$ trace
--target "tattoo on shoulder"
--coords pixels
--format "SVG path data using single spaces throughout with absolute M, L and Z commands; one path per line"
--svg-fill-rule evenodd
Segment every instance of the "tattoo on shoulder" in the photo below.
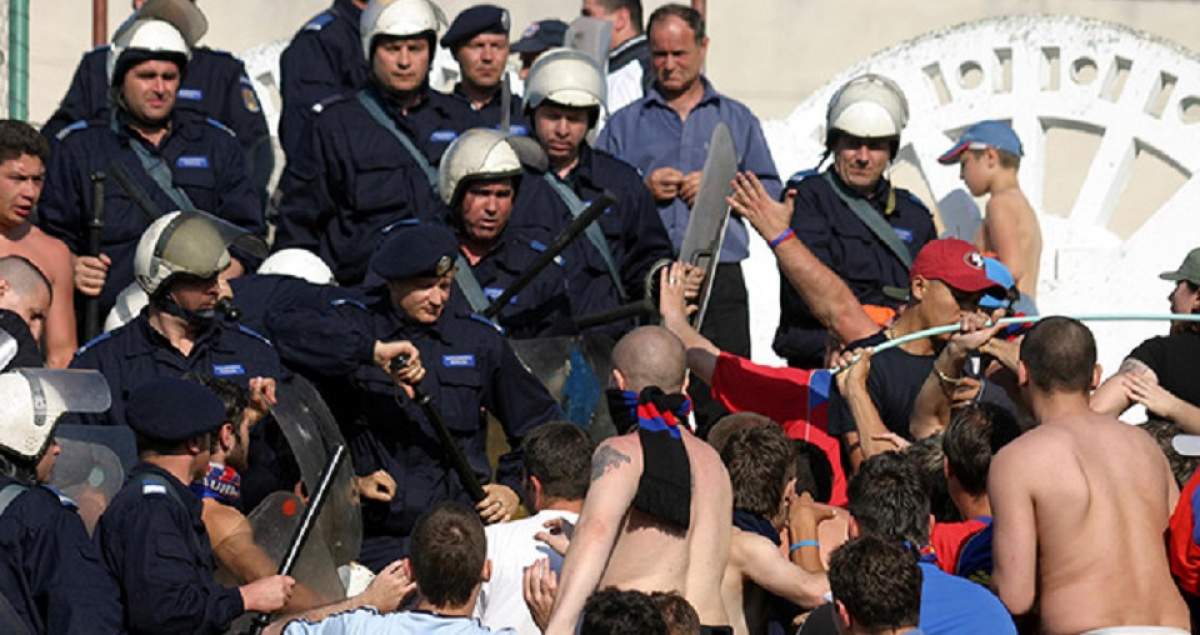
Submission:
M 611 469 L 615 469 L 619 468 L 621 464 L 628 464 L 632 462 L 629 456 L 608 446 L 604 446 L 598 450 L 592 461 L 591 477 L 591 481 L 594 481 L 605 475 Z
M 1144 373 L 1150 369 L 1146 364 L 1137 358 L 1127 357 L 1123 361 L 1117 372 L 1124 373 L 1130 373 L 1135 372 L 1140 373 Z

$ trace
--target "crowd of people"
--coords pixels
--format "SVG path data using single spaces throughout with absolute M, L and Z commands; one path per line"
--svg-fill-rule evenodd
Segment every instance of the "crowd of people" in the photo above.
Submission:
M 608 55 L 564 46 L 569 26 L 556 18 L 533 22 L 515 42 L 506 8 L 481 3 L 448 20 L 433 0 L 339 0 L 301 26 L 280 59 L 282 115 L 274 138 L 241 61 L 201 44 L 208 21 L 193 0 L 138 0 L 109 43 L 85 55 L 59 108 L 40 131 L 21 121 L 0 121 L 0 391 L 8 407 L 0 417 L 0 630 L 11 633 L 238 633 L 256 613 L 269 633 L 757 634 L 762 633 L 1184 633 L 1200 622 L 1200 445 L 1183 435 L 1200 434 L 1200 320 L 1200 247 L 1168 273 L 1171 333 L 1144 341 L 1105 379 L 1086 324 L 1036 312 L 1042 233 L 1018 182 L 1022 142 L 1004 121 L 982 121 L 964 130 L 941 158 L 986 205 L 978 237 L 939 238 L 929 209 L 887 178 L 910 114 L 902 89 L 882 75 L 860 75 L 832 95 L 817 167 L 781 180 L 755 114 L 703 75 L 709 41 L 700 9 L 669 3 L 644 16 L 640 0 L 583 0 L 573 32 L 609 39 Z M 349 451 L 349 495 L 352 535 L 316 538 L 356 549 L 346 560 L 288 575 L 254 523 L 322 501 L 297 443 L 319 437 Z M 773 346 L 787 367 L 752 363 L 744 260 L 757 239 L 769 244 L 781 272 L 779 321 Z M 82 459 L 82 494 L 61 491 L 70 431 L 121 456 L 124 483 L 105 491 L 99 459 Z M 701 196 L 717 129 L 732 137 L 736 173 L 721 201 Z M 681 259 L 686 235 L 726 213 L 704 262 Z M 431 63 L 439 45 L 452 53 L 461 74 L 449 93 L 430 87 Z M 530 355 L 560 351 L 566 379 L 535 375 Z M 1139 403 L 1151 419 L 1141 430 L 1116 418 Z M 914 339 L 907 336 L 950 323 L 957 332 Z M 353 567 L 370 569 L 369 583 L 351 584 Z M 271 138 L 278 139 L 286 163 L 276 171 Z

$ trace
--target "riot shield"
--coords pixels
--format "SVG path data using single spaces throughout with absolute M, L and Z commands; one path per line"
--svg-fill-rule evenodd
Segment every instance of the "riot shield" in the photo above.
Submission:
M 692 325 L 699 330 L 702 326 L 730 213 L 726 200 L 732 193 L 731 183 L 737 172 L 737 154 L 729 129 L 724 123 L 718 123 L 710 139 L 708 152 L 701 178 L 701 185 L 691 212 L 680 252 L 680 261 L 705 269 L 706 273 L 698 303 L 699 309 L 692 317 Z
M 79 515 L 90 535 L 107 505 L 123 485 L 126 469 L 136 462 L 135 440 L 132 431 L 124 426 L 88 426 L 63 424 L 56 429 L 55 435 L 61 451 L 55 462 L 48 483 L 76 502 Z
M 612 23 L 602 19 L 582 16 L 571 22 L 564 38 L 564 46 L 583 52 L 593 59 L 601 69 L 603 75 L 607 75 L 608 69 L 608 57 L 611 43 Z
M 514 351 L 525 366 L 560 404 L 568 420 L 588 430 L 593 439 L 602 439 L 613 435 L 615 430 L 609 415 L 604 393 L 611 370 L 611 354 L 614 343 L 606 336 L 594 334 L 509 341 Z
M 15 359 L 19 350 L 19 346 L 17 341 L 11 334 L 0 328 L 0 369 L 6 369 L 11 362 Z

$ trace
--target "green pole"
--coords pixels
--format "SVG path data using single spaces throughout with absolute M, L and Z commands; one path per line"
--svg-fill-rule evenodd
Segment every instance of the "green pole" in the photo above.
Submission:
M 9 87 L 9 118 L 25 121 L 28 117 L 28 88 L 29 0 L 9 0 L 9 71 L 8 75 Z

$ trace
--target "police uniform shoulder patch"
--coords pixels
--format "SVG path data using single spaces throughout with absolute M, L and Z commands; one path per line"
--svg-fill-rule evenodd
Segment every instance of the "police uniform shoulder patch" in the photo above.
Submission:
M 253 85 L 253 83 L 244 74 L 241 79 L 241 92 L 243 104 L 248 112 L 256 114 L 261 111 L 261 106 Z
M 807 169 L 803 170 L 800 170 L 789 177 L 786 182 L 788 186 L 793 186 L 810 177 L 819 175 L 821 173 L 816 169 Z
M 338 298 L 330 301 L 330 307 L 349 306 L 355 307 L 364 311 L 369 311 L 369 309 L 365 303 L 353 298 Z
M 497 333 L 501 335 L 505 335 L 505 330 L 497 323 L 477 313 L 471 313 L 467 315 L 469 319 L 489 327 Z
M 531 240 L 528 244 L 531 249 L 537 253 L 541 253 L 546 251 L 548 247 L 540 241 L 536 240 Z M 561 267 L 566 265 L 561 253 L 554 258 L 554 262 Z
M 226 133 L 230 136 L 236 138 L 236 133 L 230 128 L 223 123 L 213 118 L 210 117 L 205 119 L 206 123 L 213 127 Z
M 166 486 L 161 484 L 149 482 L 144 482 L 142 485 L 142 495 L 168 495 Z
M 254 330 L 242 324 L 238 324 L 237 327 L 240 332 L 259 340 L 269 346 L 273 346 L 268 338 Z
M 107 331 L 95 337 L 79 347 L 75 354 L 76 358 L 81 355 L 96 345 L 112 337 L 113 331 Z
M 74 132 L 85 129 L 89 127 L 89 122 L 86 120 L 78 120 L 61 129 L 56 135 L 56 140 L 61 141 Z
M 325 12 L 318 15 L 303 26 L 302 31 L 320 31 L 326 26 L 334 20 L 336 16 L 331 12 Z
M 42 484 L 41 486 L 52 494 L 55 495 L 62 507 L 69 510 L 78 510 L 78 504 L 74 500 L 52 485 L 46 484 Z

